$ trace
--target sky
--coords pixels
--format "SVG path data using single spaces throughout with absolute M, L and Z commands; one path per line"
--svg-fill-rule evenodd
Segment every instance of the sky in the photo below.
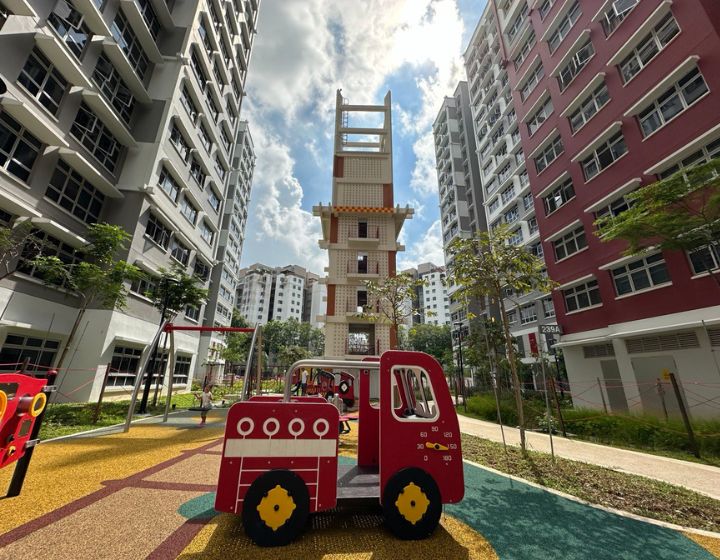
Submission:
M 395 203 L 413 206 L 416 215 L 404 225 L 400 239 L 407 251 L 398 254 L 399 271 L 426 261 L 444 264 L 442 249 L 432 127 L 444 97 L 452 95 L 458 81 L 466 79 L 462 56 L 487 0 L 261 0 L 257 33 L 251 58 L 241 116 L 248 120 L 257 158 L 242 260 L 243 267 L 258 262 L 271 266 L 300 265 L 322 276 L 328 253 L 318 247 L 321 231 L 319 218 L 312 217 L 312 205 L 330 203 L 331 193 L 335 98 L 336 89 L 343 89 L 343 96 L 356 104 L 380 104 L 388 89 L 392 94 Z

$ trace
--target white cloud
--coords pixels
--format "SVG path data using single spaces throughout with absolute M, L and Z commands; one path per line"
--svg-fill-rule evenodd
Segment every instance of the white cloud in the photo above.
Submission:
M 412 244 L 407 248 L 405 253 L 401 253 L 398 263 L 398 270 L 403 270 L 411 267 L 415 267 L 419 264 L 425 262 L 431 262 L 437 265 L 444 265 L 444 256 L 442 248 L 442 237 L 440 220 L 436 220 L 420 239 Z

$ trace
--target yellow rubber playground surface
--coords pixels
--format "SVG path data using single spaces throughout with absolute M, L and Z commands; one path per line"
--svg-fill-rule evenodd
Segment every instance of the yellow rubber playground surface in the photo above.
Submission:
M 206 427 L 198 428 L 194 417 L 175 416 L 169 425 L 135 424 L 129 433 L 68 439 L 38 446 L 21 497 L 0 501 L 0 559 L 121 559 L 220 558 L 349 560 L 372 559 L 530 559 L 534 558 L 692 560 L 718 559 L 718 540 L 690 535 L 589 507 L 471 465 L 465 465 L 466 497 L 460 505 L 446 508 L 439 528 L 429 540 L 413 542 L 398 541 L 384 528 L 377 510 L 350 510 L 314 515 L 301 539 L 282 549 L 259 549 L 245 537 L 239 517 L 216 513 L 212 508 L 222 445 L 222 420 L 210 421 Z M 354 438 L 354 432 L 342 438 L 343 461 L 353 462 Z M 0 470 L 0 489 L 4 492 L 13 469 Z

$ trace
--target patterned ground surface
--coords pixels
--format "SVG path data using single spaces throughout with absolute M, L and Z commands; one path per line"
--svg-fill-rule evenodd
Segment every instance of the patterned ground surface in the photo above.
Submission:
M 460 505 L 446 508 L 439 530 L 426 542 L 397 542 L 381 525 L 381 517 L 374 511 L 346 511 L 315 516 L 302 538 L 284 549 L 257 549 L 244 535 L 239 518 L 213 511 L 214 491 L 221 450 L 221 418 L 199 430 L 193 417 L 176 417 L 170 426 L 138 425 L 129 434 L 67 440 L 38 447 L 21 497 L 0 501 L 0 559 L 36 558 L 81 559 L 171 559 L 225 558 L 338 560 L 431 559 L 595 559 L 702 560 L 716 558 L 708 550 L 718 551 L 718 540 L 696 538 L 700 545 L 681 533 L 586 506 L 471 465 L 465 465 L 466 497 Z M 356 444 L 352 433 L 342 442 L 343 462 L 352 461 Z M 5 488 L 11 474 L 8 468 L 0 472 L 0 488 Z

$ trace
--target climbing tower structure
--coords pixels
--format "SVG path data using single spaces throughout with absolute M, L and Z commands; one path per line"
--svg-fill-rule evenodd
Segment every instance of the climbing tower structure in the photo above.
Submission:
M 321 218 L 323 236 L 319 245 L 329 251 L 329 262 L 323 282 L 327 284 L 326 315 L 317 318 L 325 323 L 325 356 L 337 358 L 356 358 L 363 355 L 378 355 L 396 345 L 397 334 L 391 326 L 372 313 L 377 309 L 369 301 L 364 282 L 368 280 L 379 282 L 396 274 L 396 253 L 405 249 L 397 240 L 405 219 L 412 218 L 413 208 L 395 206 L 393 188 L 391 105 L 391 93 L 387 92 L 382 105 L 352 105 L 337 91 L 331 204 L 313 207 L 313 214 Z

